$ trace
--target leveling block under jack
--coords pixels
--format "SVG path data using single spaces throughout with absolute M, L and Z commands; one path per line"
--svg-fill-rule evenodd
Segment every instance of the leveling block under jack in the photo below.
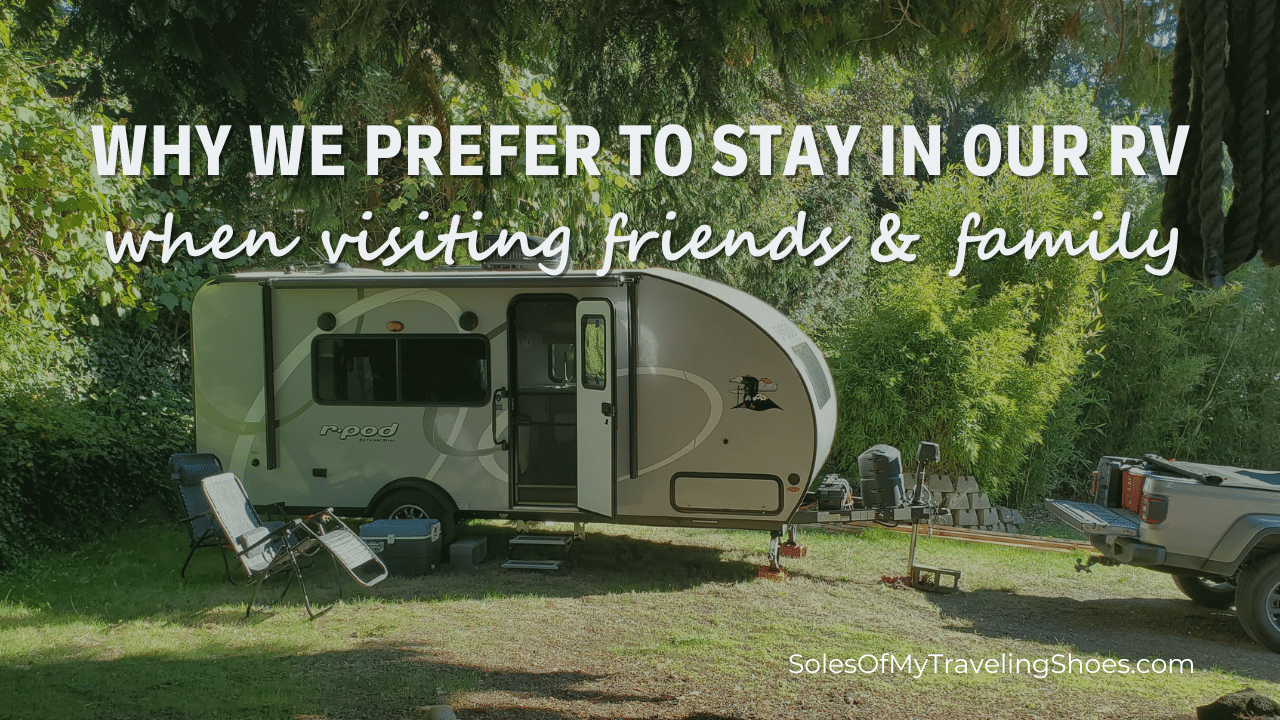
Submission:
M 802 558 L 807 556 L 807 547 L 798 544 L 796 537 L 796 524 L 783 525 L 782 531 L 772 531 L 767 553 L 769 558 L 769 566 L 758 566 L 757 577 L 778 580 L 785 579 L 786 575 L 781 566 L 781 557 Z M 780 538 L 785 534 L 787 538 L 785 542 Z
M 790 524 L 785 526 L 785 531 L 787 536 L 787 540 L 779 545 L 779 553 L 783 556 L 793 558 L 802 558 L 807 557 L 807 547 L 798 544 L 796 537 L 796 525 Z

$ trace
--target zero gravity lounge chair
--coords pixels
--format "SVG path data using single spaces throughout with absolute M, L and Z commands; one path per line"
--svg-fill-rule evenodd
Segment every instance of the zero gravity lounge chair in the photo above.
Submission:
M 296 519 L 272 531 L 258 520 L 240 480 L 232 472 L 205 477 L 200 483 L 213 520 L 227 539 L 254 587 L 254 592 L 246 610 L 246 618 L 250 615 L 262 583 L 279 572 L 291 572 L 289 583 L 296 575 L 303 594 L 305 608 L 310 618 L 318 616 L 311 605 L 298 560 L 326 550 L 333 560 L 336 575 L 340 581 L 339 564 L 360 586 L 371 587 L 387 577 L 387 569 L 380 559 L 330 510 L 300 520 Z M 290 587 L 286 584 L 281 598 Z
M 176 493 L 186 515 L 185 521 L 189 532 L 190 550 L 182 566 L 180 576 L 185 579 L 185 573 L 196 551 L 202 548 L 214 548 L 222 550 L 222 557 L 228 581 L 233 582 L 225 551 L 227 541 L 220 536 L 218 527 L 209 516 L 209 508 L 200 484 L 205 477 L 221 473 L 222 469 L 217 456 L 209 453 L 181 453 L 170 456 L 171 476 L 175 484 Z
M 210 509 L 201 485 L 203 478 L 222 473 L 221 463 L 216 455 L 209 453 L 178 453 L 170 457 L 171 478 L 174 482 L 178 500 L 182 506 L 186 516 L 183 521 L 187 526 L 189 533 L 190 550 L 183 564 L 180 575 L 183 579 L 196 551 L 203 548 L 220 549 L 227 581 L 234 583 L 225 551 L 231 547 L 230 541 L 222 535 L 221 529 L 210 516 Z M 281 521 L 261 523 L 269 530 L 275 530 L 283 526 Z M 250 518 L 258 523 L 258 515 L 250 508 Z

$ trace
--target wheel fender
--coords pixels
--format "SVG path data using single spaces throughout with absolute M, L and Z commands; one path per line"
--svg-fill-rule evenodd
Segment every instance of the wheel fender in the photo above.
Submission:
M 1280 515 L 1270 515 L 1257 514 L 1240 517 L 1225 534 L 1205 564 L 1204 569 L 1225 576 L 1232 576 L 1239 568 L 1251 551 L 1265 543 L 1280 542 Z
M 395 480 L 387 484 L 374 495 L 366 510 L 370 515 L 386 496 L 397 490 L 404 489 L 413 489 L 423 491 L 430 495 L 449 511 L 455 513 L 459 510 L 458 506 L 448 492 L 434 482 L 421 478 L 408 477 Z

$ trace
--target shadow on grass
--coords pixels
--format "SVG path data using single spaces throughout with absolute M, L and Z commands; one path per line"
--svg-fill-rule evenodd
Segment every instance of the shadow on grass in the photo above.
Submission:
M 92 620 L 113 623 L 149 618 L 189 625 L 241 623 L 243 611 L 225 610 L 248 602 L 253 588 L 227 583 L 217 548 L 197 551 L 184 580 L 178 575 L 188 549 L 185 531 L 170 525 L 137 525 L 63 555 L 54 556 L 32 571 L 7 577 L 8 595 L 0 605 L 0 628 L 47 625 Z M 465 535 L 488 538 L 488 560 L 473 570 L 459 570 L 447 565 L 431 575 L 408 578 L 392 577 L 371 589 L 363 589 L 346 580 L 340 587 L 346 600 L 362 598 L 395 601 L 426 601 L 520 597 L 575 597 L 628 592 L 673 592 L 711 583 L 745 582 L 755 578 L 757 565 L 729 557 L 719 548 L 675 544 L 614 534 L 595 534 L 573 544 L 567 568 L 553 573 L 505 570 L 498 567 L 507 556 L 507 541 L 517 533 L 513 528 L 489 525 L 465 527 Z M 311 600 L 322 606 L 338 598 L 339 589 L 329 560 L 319 559 L 303 570 Z M 262 587 L 259 601 L 276 602 L 288 577 L 282 573 Z M 294 582 L 278 612 L 301 612 L 301 595 Z M 256 612 L 248 623 L 270 615 Z M 244 576 L 233 568 L 237 580 Z
M 1084 653 L 1136 660 L 1144 658 L 1191 659 L 1197 673 L 1215 668 L 1251 677 L 1280 683 L 1280 656 L 1253 642 L 1239 624 L 1233 611 L 1206 609 L 1187 600 L 1160 598 L 1109 598 L 1092 600 L 1012 594 L 988 589 L 951 595 L 926 595 L 939 608 L 943 621 L 960 621 L 951 630 L 989 637 L 1004 637 L 1041 643 L 1066 645 Z
M 206 658 L 158 654 L 125 657 L 108 661 L 32 659 L 25 667 L 0 667 L 0 689 L 6 718 L 191 718 L 216 717 L 297 718 L 422 718 L 430 705 L 449 702 L 456 693 L 483 692 L 492 702 L 482 699 L 459 711 L 460 718 L 565 718 L 604 715 L 683 717 L 674 696 L 614 689 L 618 682 L 612 676 L 573 672 L 543 672 L 494 670 L 442 661 L 429 648 L 400 645 L 331 652 L 285 655 L 261 651 Z M 572 712 L 537 708 L 546 704 L 573 704 Z M 686 717 L 709 720 L 720 717 L 697 713 Z
M 509 720 L 576 720 L 586 716 L 555 711 L 532 709 L 515 705 L 509 706 L 494 706 L 481 709 L 467 709 L 459 712 L 457 716 L 463 720 L 478 719 Z M 674 720 L 742 720 L 741 716 L 732 716 L 702 712 L 696 712 L 686 715 L 677 713 L 660 716 Z M 611 714 L 602 717 L 613 717 Z

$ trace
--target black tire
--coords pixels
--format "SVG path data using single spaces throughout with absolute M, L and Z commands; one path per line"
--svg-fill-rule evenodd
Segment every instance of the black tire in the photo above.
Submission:
M 1237 588 L 1229 582 L 1217 582 L 1212 580 L 1191 575 L 1180 575 L 1173 575 L 1174 583 L 1186 596 L 1201 606 L 1217 609 L 1223 609 L 1231 607 L 1236 601 Z
M 454 538 L 455 526 L 453 515 L 434 497 L 425 491 L 412 488 L 403 488 L 390 493 L 378 503 L 373 513 L 376 519 L 437 519 L 441 525 L 442 553 L 445 562 L 448 558 L 448 549 Z
M 1237 617 L 1241 625 L 1249 636 L 1257 642 L 1262 643 L 1258 638 L 1258 627 L 1254 620 L 1253 616 L 1241 611 L 1239 600 L 1236 607 Z M 1253 579 L 1253 575 L 1246 570 L 1241 572 L 1237 578 L 1237 594 L 1242 598 L 1248 596 L 1250 590 L 1249 585 L 1249 581 Z M 1249 604 L 1245 601 L 1246 606 Z
M 1242 626 L 1252 638 L 1274 652 L 1280 653 L 1280 554 L 1275 554 L 1251 566 L 1242 573 L 1238 591 L 1237 614 Z

